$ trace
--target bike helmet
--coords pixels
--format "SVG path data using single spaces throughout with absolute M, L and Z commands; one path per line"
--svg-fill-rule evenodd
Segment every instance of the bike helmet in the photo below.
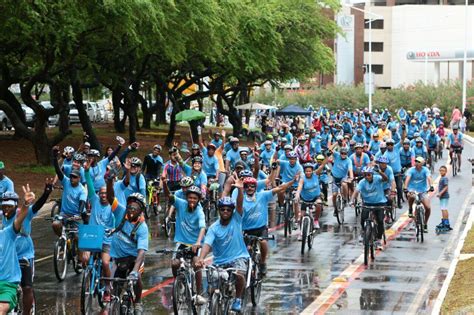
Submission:
M 66 146 L 64 149 L 64 154 L 72 154 L 76 151 L 75 150 L 74 148 L 70 146 Z
M 314 164 L 309 162 L 308 162 L 304 164 L 303 165 L 303 169 L 310 168 L 314 169 Z
M 356 131 L 358 133 L 362 133 L 363 132 L 362 128 L 357 128 Z
M 368 173 L 373 174 L 374 172 L 374 171 L 373 167 L 367 166 L 363 168 L 362 171 L 364 173 Z
M 87 159 L 85 155 L 80 153 L 75 153 L 73 156 L 73 160 L 78 162 L 81 163 L 85 162 L 86 160 Z
M 191 177 L 187 176 L 184 177 L 180 180 L 179 185 L 182 187 L 189 187 L 193 185 L 194 183 L 193 179 Z
M 239 176 L 239 178 L 243 178 L 252 177 L 253 175 L 252 171 L 248 170 L 244 170 L 242 171 L 238 174 Z
M 323 161 L 325 159 L 324 155 L 320 154 L 318 156 L 317 154 L 316 160 L 319 161 Z
M 338 135 L 336 138 L 337 141 L 341 141 L 345 138 L 341 135 Z
M 376 161 L 378 163 L 383 163 L 388 164 L 389 162 L 388 158 L 387 158 L 383 156 L 379 156 Z
M 356 143 L 355 145 L 355 149 L 359 148 L 363 148 L 363 144 L 361 143 Z
M 131 165 L 134 166 L 140 166 L 142 165 L 142 161 L 137 157 L 132 157 L 131 160 Z
M 423 141 L 424 140 L 420 137 L 417 137 L 415 141 L 417 143 L 422 143 Z
M 232 198 L 228 197 L 224 197 L 218 200 L 218 208 L 227 207 L 234 209 L 235 208 L 235 204 Z
M 3 193 L 2 198 L 1 198 L 3 201 L 12 200 L 16 202 L 18 201 L 19 197 L 15 192 L 9 191 L 5 191 L 7 192 Z
M 298 139 L 298 142 L 304 141 L 302 142 L 306 141 L 305 137 L 304 136 L 300 136 Z
M 201 156 L 196 156 L 192 158 L 192 164 L 196 163 L 197 162 L 202 164 L 203 160 Z
M 245 162 L 244 162 L 240 160 L 236 162 L 234 166 L 234 170 L 235 169 L 239 167 L 243 169 L 247 168 L 246 167 L 246 166 Z
M 132 202 L 130 201 L 134 201 L 138 203 L 139 203 L 141 209 L 139 210 L 143 210 L 144 209 L 146 205 L 146 201 L 144 196 L 141 194 L 136 192 L 131 194 L 130 194 L 127 199 L 127 203 Z
M 289 142 L 287 141 L 289 140 L 285 137 L 281 138 L 280 142 L 285 143 Z
M 393 144 L 396 142 L 392 139 L 386 139 L 388 140 L 384 143 L 389 144 Z
M 284 146 L 284 150 L 291 150 L 289 151 L 293 150 L 293 147 L 291 145 L 288 144 Z
M 89 156 L 100 157 L 100 153 L 99 151 L 95 149 L 91 149 L 87 154 Z
M 340 153 L 348 153 L 348 149 L 344 147 L 340 149 Z
M 387 145 L 386 146 L 386 142 L 381 142 L 379 148 L 382 149 L 386 149 Z
M 229 142 L 232 143 L 239 143 L 240 141 L 238 138 L 234 137 L 230 137 L 230 138 Z
M 190 186 L 186 191 L 186 196 L 190 194 L 191 193 L 198 195 L 199 198 L 201 198 L 202 193 L 200 188 L 196 186 L 192 185 L 194 186 Z
M 288 158 L 290 159 L 294 159 L 298 158 L 298 156 L 296 152 L 292 151 L 288 154 Z
M 270 145 L 273 143 L 269 140 L 266 140 L 264 143 L 265 146 Z
M 156 149 L 161 151 L 162 149 L 161 145 L 157 144 L 158 145 L 154 145 L 153 149 Z
M 404 139 L 403 144 L 410 144 L 410 140 L 408 139 Z
M 349 144 L 352 146 L 356 144 L 355 140 L 350 140 Z
M 220 133 L 216 131 L 215 133 L 214 131 L 214 136 L 220 136 L 221 134 Z
M 269 134 L 266 136 L 266 140 L 273 140 L 273 135 Z
M 255 178 L 251 177 L 246 177 L 243 182 L 244 186 L 247 185 L 251 184 L 256 185 L 257 185 L 257 180 Z
M 193 144 L 191 148 L 193 150 L 199 150 L 200 148 L 201 147 L 197 144 Z
M 249 154 L 249 150 L 246 148 L 242 148 L 239 152 L 239 154 Z
M 419 132 L 415 132 L 414 134 L 414 138 L 416 138 L 420 136 L 420 133 Z
M 207 149 L 210 150 L 216 150 L 216 146 L 212 143 L 210 143 L 207 145 Z
M 177 147 L 173 146 L 169 149 L 168 153 L 169 151 L 169 155 L 170 154 L 174 153 L 178 151 Z
M 419 163 L 423 164 L 425 163 L 425 159 L 423 157 L 419 156 L 415 158 L 415 162 L 419 162 Z

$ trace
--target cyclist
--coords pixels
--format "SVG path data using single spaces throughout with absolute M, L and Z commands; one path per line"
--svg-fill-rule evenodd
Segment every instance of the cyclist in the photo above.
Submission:
M 242 227 L 244 234 L 253 235 L 259 237 L 264 237 L 268 236 L 268 204 L 272 201 L 275 194 L 285 190 L 289 187 L 294 184 L 299 174 L 291 180 L 271 190 L 257 191 L 257 180 L 252 177 L 246 177 L 243 181 L 244 194 L 243 203 L 243 208 Z M 268 245 L 266 240 L 260 241 L 261 255 L 261 264 L 260 266 L 262 274 L 266 274 L 266 260 L 268 253 Z
M 348 153 L 347 149 L 343 148 L 340 152 L 333 152 L 332 157 L 332 161 L 333 165 L 332 169 L 331 174 L 333 178 L 332 187 L 332 204 L 336 206 L 336 197 L 338 192 L 342 189 L 342 195 L 345 200 L 349 200 L 349 189 L 348 182 L 351 182 L 353 178 L 353 168 L 351 160 L 347 157 Z M 334 214 L 336 217 L 336 208 Z
M 381 156 L 386 152 L 387 148 L 387 147 L 386 143 L 382 141 L 380 144 L 379 149 L 379 150 L 374 156 L 375 159 L 379 158 Z
M 126 198 L 133 193 L 139 193 L 144 196 L 146 195 L 146 184 L 145 177 L 141 173 L 142 161 L 136 157 L 132 157 L 130 160 L 130 177 L 129 182 L 124 192 Z
M 379 137 L 378 133 L 374 133 L 373 135 L 373 139 L 369 142 L 369 146 L 368 147 L 370 152 L 374 155 L 379 151 L 380 147 L 381 141 L 379 141 Z
M 416 145 L 411 149 L 413 149 L 413 153 L 415 157 L 415 158 L 419 156 L 426 160 L 428 156 L 428 152 L 424 143 L 423 139 L 421 137 L 417 137 L 419 138 L 416 138 Z
M 231 193 L 233 189 L 235 181 L 238 179 L 241 172 L 246 169 L 246 167 L 245 163 L 241 161 L 237 161 L 235 165 L 234 170 L 231 174 L 227 179 L 224 185 L 222 196 L 229 196 Z
M 106 229 L 112 230 L 114 227 L 114 218 L 111 207 L 107 199 L 107 190 L 106 186 L 101 187 L 98 193 L 95 193 L 93 182 L 90 173 L 90 166 L 92 163 L 91 159 L 84 164 L 86 183 L 87 181 L 87 191 L 88 193 L 87 198 L 91 205 L 91 209 L 89 225 L 98 225 L 102 226 Z M 111 277 L 110 260 L 110 249 L 112 240 L 112 236 L 105 236 L 103 242 L 101 255 L 103 272 L 105 277 Z M 103 298 L 104 303 L 110 302 L 110 284 L 107 283 Z M 86 252 L 83 256 L 83 264 L 85 265 L 89 261 L 90 253 Z M 130 160 L 127 160 L 124 165 L 129 177 L 130 164 Z
M 298 144 L 295 149 L 294 151 L 297 153 L 300 164 L 310 160 L 311 160 L 309 142 L 306 138 L 305 136 L 300 136 L 298 139 Z
M 12 180 L 5 175 L 5 165 L 3 161 L 0 161 L 0 196 L 7 191 L 14 191 L 14 184 Z
M 31 225 L 33 219 L 46 202 L 53 188 L 52 179 L 46 179 L 45 186 L 42 196 L 32 205 L 28 207 L 26 218 L 21 225 L 15 244 L 18 262 L 21 270 L 21 280 L 20 284 L 23 294 L 23 306 L 22 310 L 24 314 L 30 314 L 34 300 L 33 286 L 34 266 L 34 256 L 35 258 L 34 245 L 31 237 L 32 223 Z M 3 219 L 3 229 L 13 224 L 17 216 L 17 212 L 21 209 L 17 209 L 18 199 L 18 195 L 13 192 L 7 192 L 3 195 L 2 202 L 2 209 L 4 214 Z
M 386 204 L 387 200 L 384 193 L 383 185 L 388 179 L 384 172 L 380 168 L 377 172 L 373 167 L 368 166 L 363 169 L 364 179 L 359 182 L 352 196 L 351 205 L 354 205 L 354 201 L 360 193 L 362 201 L 365 206 L 376 207 L 380 207 L 380 209 L 375 210 L 375 218 L 378 226 L 376 238 L 376 248 L 382 250 L 383 248 L 381 240 L 384 232 L 384 213 L 383 208 Z M 364 229 L 364 224 L 369 215 L 370 211 L 366 209 L 362 208 L 361 219 L 362 232 Z M 363 231 L 359 237 L 359 242 L 362 242 L 364 238 Z
M 434 131 L 430 133 L 430 134 L 426 140 L 428 152 L 428 156 L 431 157 L 431 151 L 435 155 L 439 154 L 438 153 L 439 141 L 440 143 L 441 139 Z M 431 164 L 434 161 L 430 161 Z
M 404 139 L 403 144 L 399 151 L 400 158 L 400 162 L 402 167 L 407 169 L 413 166 L 414 166 L 414 154 L 412 149 L 410 146 L 410 140 L 408 139 Z
M 402 175 L 401 173 L 402 167 L 400 155 L 400 143 L 395 144 L 395 142 L 393 139 L 389 139 L 386 141 L 387 149 L 382 156 L 388 159 L 388 165 L 392 168 L 397 192 L 397 205 L 401 210 L 401 201 L 403 197 L 403 190 Z
M 314 129 L 311 129 L 310 134 L 309 142 L 310 148 L 310 156 L 312 156 L 313 157 L 322 152 L 321 141 L 322 139 L 318 132 Z
M 363 129 L 359 127 L 356 130 L 356 134 L 352 137 L 352 141 L 353 140 L 357 143 L 363 144 L 367 141 L 366 140 L 363 134 Z
M 236 297 L 231 308 L 233 312 L 240 312 L 242 307 L 242 299 L 246 285 L 246 281 L 245 277 L 247 273 L 248 267 L 249 254 L 243 238 L 242 230 L 243 216 L 243 184 L 241 180 L 237 180 L 235 184 L 239 192 L 236 205 L 232 199 L 228 197 L 221 198 L 218 202 L 218 206 L 220 219 L 210 226 L 207 232 L 197 265 L 201 268 L 204 264 L 204 259 L 212 248 L 214 264 L 223 268 L 236 268 Z
M 200 138 L 200 144 L 203 156 L 203 162 L 202 164 L 203 170 L 207 176 L 208 179 L 218 179 L 220 171 L 219 168 L 219 163 L 218 159 L 215 154 L 218 147 L 217 148 L 213 142 L 208 143 L 206 147 Z
M 70 165 L 62 165 L 62 171 L 64 172 L 65 176 L 69 177 L 72 169 L 76 169 L 80 171 L 81 177 L 81 184 L 86 184 L 84 170 L 82 166 L 83 164 L 86 160 L 86 156 L 81 153 L 75 153 L 73 157 L 72 164 Z
M 0 230 L 0 299 L 0 314 L 4 315 L 15 308 L 17 304 L 17 289 L 22 277 L 20 266 L 18 262 L 18 257 L 16 249 L 16 240 L 22 228 L 23 223 L 28 214 L 28 210 L 33 203 L 36 196 L 30 191 L 28 183 L 26 189 L 23 185 L 24 197 L 24 203 L 21 208 L 21 209 L 16 215 L 14 220 L 11 225 Z M 8 200 L 4 206 L 12 207 L 16 207 L 16 202 L 12 200 Z
M 125 142 L 124 138 L 117 137 L 118 144 L 114 151 L 105 159 L 100 160 L 100 152 L 94 149 L 90 149 L 87 154 L 87 158 L 93 157 L 93 162 L 90 168 L 90 174 L 93 180 L 94 185 L 94 189 L 97 194 L 101 187 L 105 186 L 104 176 L 107 170 L 107 166 L 115 157 Z
M 214 136 L 212 140 L 211 141 L 212 144 L 217 148 L 218 148 L 223 144 L 223 140 L 219 137 L 221 137 L 221 135 L 218 131 L 214 132 L 213 136 Z
M 322 170 L 318 178 L 320 183 L 321 189 L 321 191 L 323 195 L 323 201 L 325 206 L 329 205 L 328 204 L 327 202 L 328 200 L 328 193 L 329 177 L 328 175 L 331 171 L 328 165 L 326 164 Z M 316 160 L 315 169 L 318 169 L 319 167 L 325 159 L 324 155 L 320 154 L 316 157 Z
M 297 203 L 301 199 L 305 203 L 316 203 L 315 207 L 314 226 L 316 229 L 320 229 L 319 220 L 321 214 L 322 204 L 320 186 L 319 177 L 324 169 L 326 165 L 328 160 L 324 159 L 319 165 L 315 171 L 315 165 L 310 162 L 304 164 L 303 167 L 304 171 L 304 175 L 299 180 L 297 191 L 295 196 L 295 200 Z M 301 218 L 297 217 L 298 223 Z M 301 239 L 301 233 L 299 237 Z
M 168 185 L 168 189 L 172 192 L 174 192 L 180 188 L 180 181 L 183 175 L 183 171 L 178 161 L 179 154 L 176 146 L 172 146 L 169 150 L 169 155 L 170 159 L 166 162 L 163 168 L 163 172 L 162 177 L 164 176 L 166 179 L 166 184 Z
M 293 152 L 293 147 L 289 144 L 288 144 L 284 146 L 284 153 L 280 155 L 277 159 L 280 160 L 289 161 L 288 155 L 289 157 L 290 152 Z
M 202 153 L 200 149 L 200 145 L 195 143 L 196 144 L 192 144 L 191 149 L 191 154 L 188 158 L 187 160 L 191 159 L 191 160 L 195 157 L 200 156 L 198 157 L 202 157 Z
M 292 150 L 288 155 L 289 161 L 278 160 L 279 168 L 277 168 L 277 177 L 281 177 L 281 181 L 284 183 L 291 181 L 298 173 L 301 174 L 303 173 L 303 169 L 299 162 L 298 163 L 298 158 L 297 154 Z M 285 191 L 278 191 L 278 203 L 282 209 L 285 196 Z M 299 205 L 295 203 L 294 208 L 296 218 L 299 216 Z M 291 186 L 296 190 L 298 183 L 296 182 Z
M 387 199 L 387 206 L 391 207 L 392 203 L 391 194 L 396 192 L 396 189 L 394 173 L 392 168 L 388 165 L 389 161 L 388 158 L 387 158 L 383 156 L 379 156 L 376 161 L 378 165 L 374 167 L 376 171 L 378 171 L 377 167 L 388 177 L 387 181 L 383 183 L 383 185 L 384 193 Z M 389 224 L 390 218 L 389 216 L 385 216 L 385 222 Z
M 73 147 L 69 146 L 66 146 L 63 151 L 63 157 L 62 164 L 63 166 L 72 164 L 73 156 L 75 151 Z
M 194 185 L 200 188 L 202 193 L 203 199 L 205 199 L 207 187 L 207 178 L 206 174 L 202 169 L 202 157 L 196 156 L 191 159 L 192 167 L 184 163 L 182 159 L 179 160 L 181 166 L 185 172 L 186 176 L 191 177 L 194 181 Z
M 225 166 L 226 171 L 230 174 L 230 170 L 235 168 L 235 163 L 241 159 L 239 151 L 239 139 L 235 137 L 230 137 L 230 141 L 231 149 L 226 153 Z
M 363 145 L 362 143 L 358 143 L 354 146 L 355 150 L 355 152 L 348 158 L 351 160 L 353 168 L 354 176 L 356 178 L 362 176 L 362 172 L 361 172 L 363 168 L 369 165 L 370 161 L 369 155 L 364 152 L 363 151 Z
M 427 224 L 429 219 L 431 210 L 430 201 L 429 196 L 425 193 L 429 190 L 434 192 L 430 171 L 423 165 L 425 161 L 422 157 L 415 157 L 415 166 L 408 170 L 404 185 L 406 189 L 405 192 L 412 191 L 416 193 L 421 194 L 420 199 L 425 209 L 425 223 L 424 228 L 426 234 L 428 231 Z M 415 198 L 412 194 L 408 194 L 409 213 L 409 217 L 413 218 L 413 208 L 412 208 Z
M 194 254 L 193 259 L 193 264 L 195 267 L 197 292 L 196 303 L 201 305 L 206 303 L 206 299 L 200 294 L 202 290 L 202 272 L 195 266 L 198 259 L 198 252 L 205 234 L 206 228 L 205 216 L 202 207 L 199 202 L 201 198 L 201 189 L 197 186 L 190 186 L 186 191 L 185 199 L 180 198 L 175 195 L 171 195 L 167 185 L 163 185 L 165 196 L 171 203 L 176 211 L 176 230 L 174 240 L 177 243 L 176 250 L 181 250 L 191 246 Z M 172 262 L 172 273 L 175 278 L 180 265 L 180 257 L 179 252 L 174 258 Z M 173 212 L 169 211 L 168 218 L 172 216 Z M 166 177 L 161 179 L 166 181 Z
M 447 137 L 447 142 L 446 147 L 449 148 L 450 163 L 452 166 L 452 155 L 455 149 L 458 153 L 457 152 L 458 159 L 458 172 L 461 172 L 461 156 L 463 148 L 463 134 L 459 132 L 458 128 L 457 126 L 453 126 L 452 131 Z
M 377 131 L 378 137 L 379 135 L 379 139 L 382 139 L 387 138 L 387 139 L 392 137 L 392 135 L 391 131 L 387 128 L 387 124 L 385 121 L 381 121 L 380 123 L 380 127 Z
M 419 128 L 417 124 L 417 120 L 416 119 L 412 119 L 410 122 L 410 124 L 405 128 L 407 128 L 406 133 L 407 133 L 407 137 L 410 141 L 411 140 L 417 137 L 417 136 L 414 134 L 419 132 Z
M 143 307 L 141 303 L 142 288 L 141 273 L 144 268 L 144 263 L 145 253 L 148 249 L 148 227 L 142 216 L 142 214 L 146 206 L 146 201 L 144 196 L 139 193 L 133 193 L 128 196 L 126 205 L 119 204 L 114 195 L 113 184 L 113 177 L 107 177 L 107 199 L 111 207 L 114 217 L 116 227 L 112 236 L 110 255 L 113 259 L 114 263 L 112 270 L 115 270 L 114 277 L 125 278 L 138 281 L 134 287 L 135 295 L 135 315 L 141 315 L 143 312 Z
M 266 140 L 264 143 L 264 150 L 261 151 L 259 157 L 262 164 L 267 168 L 269 168 L 272 160 L 276 152 L 275 149 L 272 149 L 272 143 L 270 140 Z
M 164 163 L 162 157 L 160 156 L 162 148 L 159 144 L 153 145 L 153 151 L 147 155 L 145 157 L 143 161 L 142 172 L 144 175 L 146 181 L 157 179 L 161 174 L 162 168 Z

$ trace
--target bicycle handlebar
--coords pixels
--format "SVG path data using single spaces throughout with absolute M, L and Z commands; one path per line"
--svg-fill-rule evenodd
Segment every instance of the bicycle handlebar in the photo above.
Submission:
M 252 235 L 245 234 L 244 237 L 245 238 L 249 240 L 256 240 L 260 241 L 267 240 L 275 240 L 275 236 L 274 235 L 270 235 L 265 237 L 260 237 Z

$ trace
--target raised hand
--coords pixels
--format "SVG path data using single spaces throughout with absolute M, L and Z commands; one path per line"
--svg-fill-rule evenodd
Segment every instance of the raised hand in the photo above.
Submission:
M 91 165 L 93 162 L 93 158 L 90 158 L 86 160 L 83 165 L 84 170 L 87 171 L 90 169 Z
M 53 186 L 54 178 L 46 178 L 45 181 L 45 186 L 44 190 L 47 192 L 51 192 L 53 190 Z
M 60 147 L 58 146 L 54 146 L 52 149 L 52 153 L 55 158 L 57 158 L 59 154 L 60 150 Z
M 120 146 L 123 146 L 125 142 L 125 139 L 120 136 L 116 136 L 116 140 L 117 140 Z
M 34 202 L 35 198 L 35 194 L 30 190 L 29 184 L 27 184 L 25 188 L 25 186 L 22 186 L 22 187 L 24 193 L 24 197 L 25 205 L 30 205 Z
M 131 158 L 126 158 L 125 162 L 124 163 L 124 167 L 126 171 L 127 169 L 127 171 L 131 169 Z
M 239 188 L 243 188 L 243 180 L 237 177 L 232 185 L 234 187 Z

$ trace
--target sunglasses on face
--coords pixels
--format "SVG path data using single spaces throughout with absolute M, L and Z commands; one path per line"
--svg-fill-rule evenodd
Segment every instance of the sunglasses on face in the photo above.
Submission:
M 251 184 L 244 185 L 244 188 L 251 188 L 255 189 L 256 187 L 256 185 L 252 184 Z
M 395 144 L 390 143 L 388 144 L 386 145 L 388 146 L 393 146 Z
M 226 208 L 220 208 L 219 211 L 222 212 L 230 212 L 234 211 L 230 208 L 224 207 Z
M 132 205 L 127 205 L 126 209 L 129 210 L 133 210 L 131 211 L 137 212 L 141 209 L 137 207 Z
M 347 155 L 347 153 L 340 153 L 340 155 Z
M 140 165 L 135 164 L 131 164 L 131 167 L 140 167 Z

